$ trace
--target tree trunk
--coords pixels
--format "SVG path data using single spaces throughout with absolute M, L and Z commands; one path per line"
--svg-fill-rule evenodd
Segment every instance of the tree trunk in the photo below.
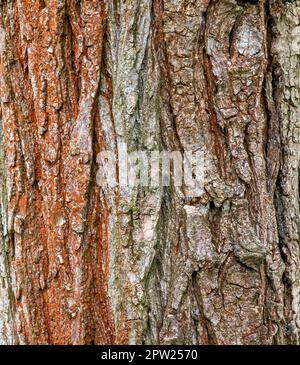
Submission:
M 299 196 L 300 4 L 299 0 L 47 0 L 32 1 L 9 0 L 0 2 L 0 268 L 0 344 L 293 344 L 299 342 L 300 314 Z M 205 184 L 198 196 L 190 196 L 183 186 L 99 186 L 97 154 L 107 149 L 117 155 L 120 141 L 126 142 L 129 151 L 202 151 L 205 156 Z

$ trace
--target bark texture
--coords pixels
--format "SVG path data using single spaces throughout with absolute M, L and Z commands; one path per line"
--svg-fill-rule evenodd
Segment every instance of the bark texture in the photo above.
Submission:
M 1 344 L 294 344 L 300 342 L 300 256 L 299 249 L 300 95 L 300 1 L 268 0 L 39 0 L 8 0 L 0 2 L 0 339 Z M 98 187 L 96 154 L 104 150 L 116 151 L 120 140 L 127 142 L 129 150 L 165 150 L 174 151 L 199 150 L 205 152 L 205 186 L 198 198 L 192 198 L 184 187 Z

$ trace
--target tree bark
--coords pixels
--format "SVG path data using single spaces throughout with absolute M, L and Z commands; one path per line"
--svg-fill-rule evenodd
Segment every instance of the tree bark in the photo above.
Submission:
M 266 0 L 46 0 L 34 1 L 0 1 L 0 277 L 0 344 L 299 344 L 300 312 L 299 197 L 299 159 L 300 1 Z M 97 183 L 97 153 L 108 149 L 117 155 L 119 141 L 126 141 L 129 150 L 203 151 L 205 155 L 205 182 L 203 191 L 196 197 L 191 197 L 184 187 L 100 187 Z

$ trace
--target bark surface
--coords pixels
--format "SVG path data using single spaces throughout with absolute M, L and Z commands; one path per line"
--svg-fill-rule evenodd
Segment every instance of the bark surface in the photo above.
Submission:
M 299 344 L 300 318 L 299 187 L 300 157 L 300 1 L 266 0 L 38 0 L 7 0 L 0 3 L 0 344 Z M 119 141 L 126 141 L 129 150 L 203 151 L 205 155 L 205 186 L 198 198 L 191 197 L 185 187 L 99 187 L 97 183 L 97 153 L 107 149 L 117 154 Z

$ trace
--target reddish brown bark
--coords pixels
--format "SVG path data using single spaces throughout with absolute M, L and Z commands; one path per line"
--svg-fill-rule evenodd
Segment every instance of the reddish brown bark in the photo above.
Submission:
M 112 320 L 107 297 L 107 235 L 106 231 L 107 209 L 94 180 L 95 168 L 93 164 L 94 152 L 101 144 L 96 129 L 100 119 L 95 117 L 98 90 L 103 54 L 103 35 L 105 31 L 105 5 L 96 1 L 86 1 L 81 4 L 73 2 L 63 5 L 58 2 L 26 1 L 2 4 L 2 26 L 5 30 L 6 49 L 1 61 L 1 74 L 2 114 L 6 157 L 9 162 L 7 168 L 8 183 L 11 189 L 8 209 L 13 215 L 14 226 L 11 241 L 14 245 L 10 264 L 14 273 L 16 330 L 21 343 L 112 343 L 114 337 Z

